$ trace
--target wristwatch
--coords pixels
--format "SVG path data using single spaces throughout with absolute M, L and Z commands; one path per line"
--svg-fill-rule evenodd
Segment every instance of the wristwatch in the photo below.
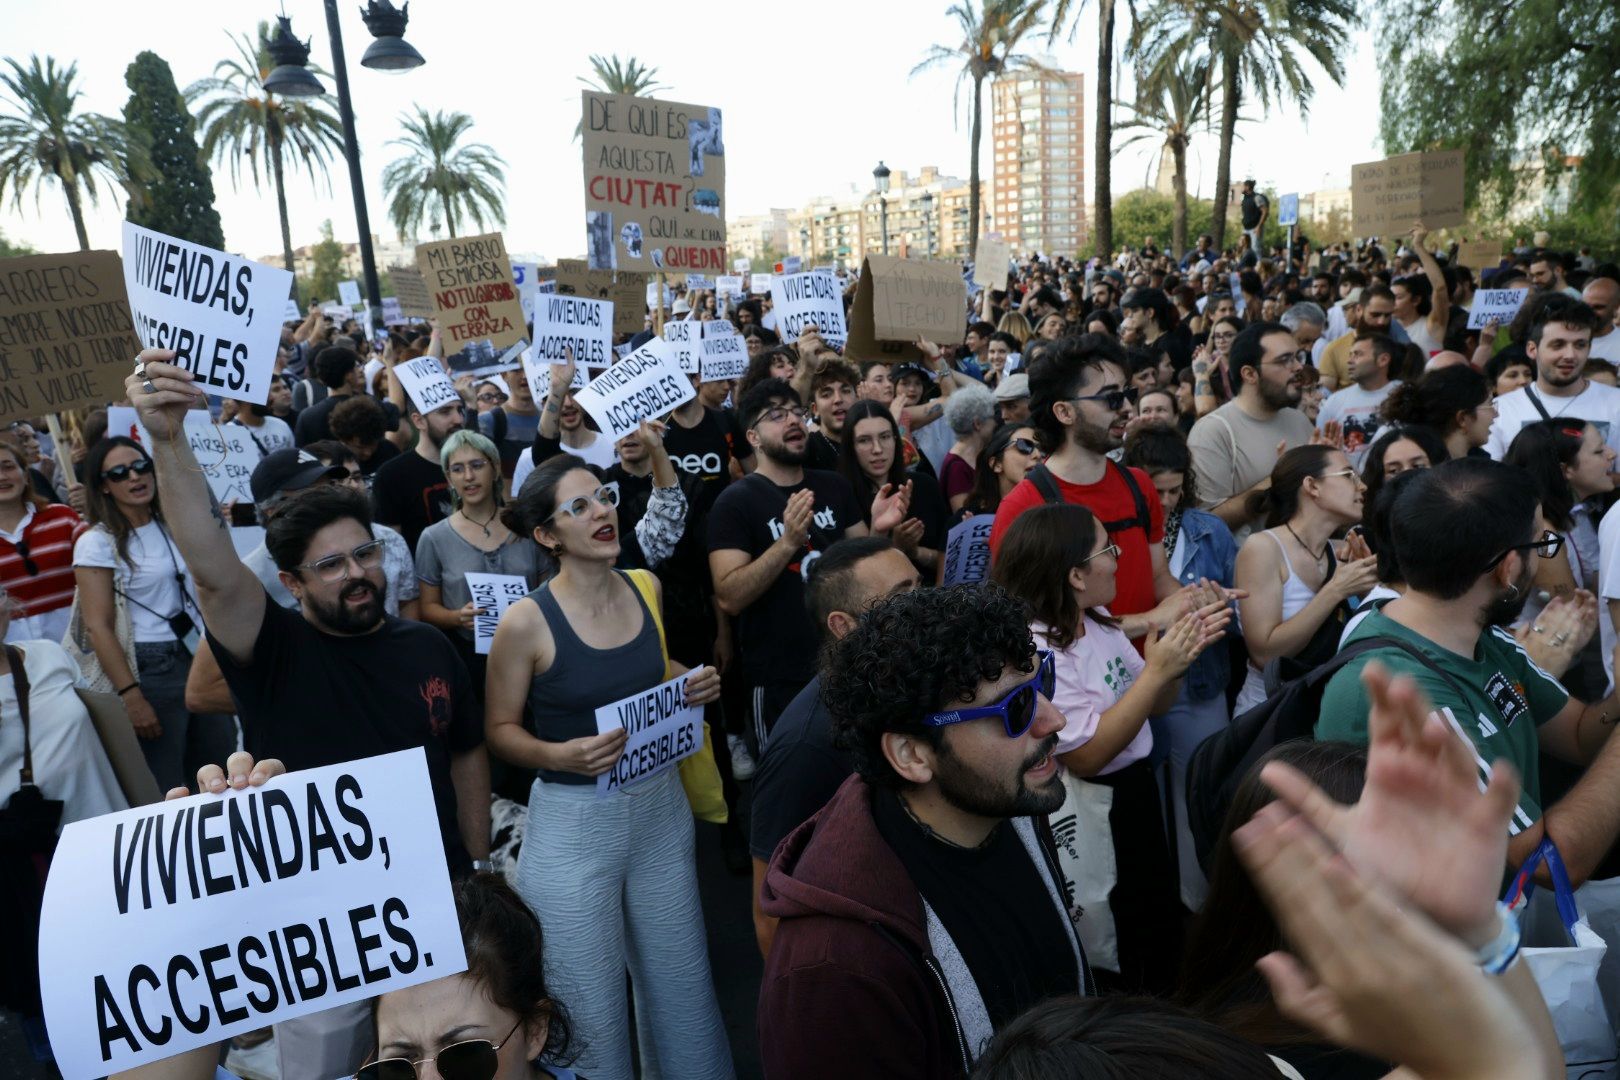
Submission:
M 494 865 L 491 859 L 476 859 L 472 860 L 472 868 L 474 872 L 494 872 Z

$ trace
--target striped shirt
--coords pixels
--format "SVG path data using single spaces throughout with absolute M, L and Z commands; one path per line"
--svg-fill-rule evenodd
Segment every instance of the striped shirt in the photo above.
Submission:
M 9 594 L 21 607 L 21 615 L 34 616 L 69 606 L 73 599 L 76 581 L 72 561 L 74 540 L 88 527 L 75 511 L 66 505 L 54 504 L 38 510 L 30 503 L 16 532 L 0 531 L 0 580 Z

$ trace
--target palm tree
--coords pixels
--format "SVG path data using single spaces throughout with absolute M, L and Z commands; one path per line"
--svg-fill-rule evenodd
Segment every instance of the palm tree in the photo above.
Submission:
M 1223 249 L 1230 188 L 1231 153 L 1240 104 L 1250 94 L 1268 111 L 1273 104 L 1292 103 L 1305 117 L 1315 90 L 1300 54 L 1312 58 L 1336 85 L 1342 86 L 1346 75 L 1339 58 L 1347 49 L 1350 32 L 1361 24 L 1361 13 L 1352 0 L 1163 0 L 1139 20 L 1133 44 L 1151 72 L 1172 64 L 1176 55 L 1203 50 L 1214 60 L 1210 78 L 1218 81 L 1221 97 L 1213 231 L 1216 250 Z
M 198 127 L 203 131 L 202 154 L 207 158 L 228 161 L 233 185 L 240 188 L 241 166 L 245 159 L 256 189 L 267 174 L 274 185 L 280 221 L 285 269 L 295 269 L 285 189 L 285 161 L 288 155 L 314 179 L 329 180 L 328 163 L 334 151 L 342 152 L 343 138 L 339 117 L 323 97 L 283 98 L 269 92 L 262 85 L 275 65 L 268 52 L 269 24 L 260 21 L 254 34 L 231 38 L 239 55 L 218 62 L 212 76 L 193 83 L 184 91 L 188 105 L 196 108 Z M 312 64 L 309 69 L 316 74 L 326 74 Z
M 151 169 L 139 140 L 129 139 L 122 121 L 98 114 L 74 112 L 81 92 L 73 86 L 77 76 L 76 63 L 59 69 L 54 58 L 33 56 L 26 70 L 17 60 L 7 58 L 10 74 L 0 73 L 0 83 L 10 96 L 0 100 L 5 113 L 0 115 L 0 199 L 10 185 L 14 209 L 20 209 L 25 189 L 34 188 L 37 207 L 48 177 L 60 184 L 66 198 L 81 251 L 90 248 L 82 207 L 86 195 L 93 206 L 99 201 L 98 177 L 134 195 Z
M 1136 117 L 1120 125 L 1121 131 L 1134 128 L 1137 132 L 1120 144 L 1121 148 L 1143 140 L 1156 139 L 1161 141 L 1161 154 L 1169 153 L 1174 164 L 1173 183 L 1175 202 L 1172 244 L 1173 254 L 1179 260 L 1186 250 L 1187 188 L 1186 155 L 1193 133 L 1208 129 L 1210 97 L 1209 60 L 1181 56 L 1175 63 L 1160 70 L 1156 79 L 1138 82 L 1138 98 L 1136 104 L 1127 106 Z
M 1112 253 L 1112 212 L 1111 175 L 1114 43 L 1117 7 L 1116 0 L 1098 0 L 1098 33 L 1097 70 L 1094 92 L 1096 107 L 1093 159 L 1094 183 L 1093 249 L 1106 260 Z M 1071 42 L 1077 31 L 1084 0 L 1054 0 L 1048 43 L 1055 40 L 1066 22 L 1070 27 L 1069 35 Z M 1134 15 L 1135 5 L 1131 2 L 1130 11 Z
M 657 68 L 645 66 L 633 56 L 621 61 L 617 54 L 606 57 L 592 54 L 589 58 L 595 76 L 594 80 L 579 76 L 579 81 L 601 93 L 647 96 L 653 92 L 667 87 L 656 82 Z M 575 139 L 582 135 L 582 121 L 576 125 Z
M 389 213 L 401 239 L 419 232 L 422 225 L 431 218 L 436 224 L 441 216 L 451 238 L 457 236 L 458 225 L 469 219 L 481 229 L 487 220 L 503 224 L 504 161 L 491 147 L 481 143 L 458 144 L 471 128 L 473 118 L 463 113 L 430 113 L 418 106 L 414 117 L 402 116 L 405 137 L 390 141 L 407 149 L 408 155 L 388 164 L 382 179 L 390 201 Z
M 945 13 L 956 22 L 961 39 L 953 45 L 932 45 L 910 74 L 914 75 L 939 65 L 960 65 L 952 109 L 958 109 L 963 81 L 972 80 L 972 113 L 970 141 L 969 259 L 975 259 L 981 219 L 980 166 L 984 82 L 1010 72 L 1032 72 L 1045 77 L 1053 73 L 1038 60 L 1017 52 L 1024 39 L 1038 31 L 1042 25 L 1045 0 L 978 0 L 978 9 L 972 0 L 958 0 Z

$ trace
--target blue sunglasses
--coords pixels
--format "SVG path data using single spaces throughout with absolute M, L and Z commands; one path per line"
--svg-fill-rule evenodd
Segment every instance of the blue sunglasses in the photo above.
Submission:
M 1049 650 L 1038 650 L 1038 666 L 1033 677 L 1013 690 L 999 702 L 991 705 L 931 714 L 923 718 L 923 724 L 932 727 L 943 727 L 976 719 L 1000 716 L 1008 738 L 1017 739 L 1027 732 L 1032 725 L 1036 713 L 1037 695 L 1051 699 L 1055 689 L 1054 654 Z

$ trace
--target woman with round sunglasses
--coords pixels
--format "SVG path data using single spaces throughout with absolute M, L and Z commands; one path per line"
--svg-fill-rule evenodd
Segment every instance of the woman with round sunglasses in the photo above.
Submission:
M 202 619 L 189 571 L 163 519 L 152 459 L 140 444 L 124 436 L 112 436 L 92 445 L 83 465 L 89 528 L 75 542 L 73 559 L 86 646 L 126 708 L 148 765 L 161 786 L 175 786 L 205 763 L 223 760 L 236 743 L 235 721 L 230 715 L 193 713 L 186 707 L 184 690 L 195 648 L 201 639 Z
M 41 640 L 60 642 L 67 630 L 76 586 L 72 560 L 73 543 L 86 527 L 80 515 L 67 505 L 51 503 L 31 486 L 26 452 L 10 439 L 0 439 L 0 586 L 10 594 L 13 610 L 6 640 Z
M 548 930 L 555 985 L 568 1001 L 584 1046 L 579 1067 L 595 1080 L 632 1080 L 626 972 L 635 986 L 639 1053 L 667 1077 L 726 1079 L 733 1076 L 729 1045 L 712 984 L 695 868 L 693 814 L 676 768 L 671 767 L 599 798 L 596 778 L 620 766 L 628 738 L 622 727 L 600 732 L 596 710 L 648 690 L 689 669 L 669 658 L 664 645 L 660 585 L 649 572 L 615 570 L 621 548 L 615 498 L 596 469 L 565 453 L 538 466 L 502 517 L 513 533 L 533 539 L 558 563 L 558 573 L 502 616 L 488 660 L 485 727 L 491 751 L 514 767 L 537 770 L 517 874 L 517 889 Z M 690 671 L 685 702 L 695 707 L 719 698 L 721 680 L 713 667 Z

